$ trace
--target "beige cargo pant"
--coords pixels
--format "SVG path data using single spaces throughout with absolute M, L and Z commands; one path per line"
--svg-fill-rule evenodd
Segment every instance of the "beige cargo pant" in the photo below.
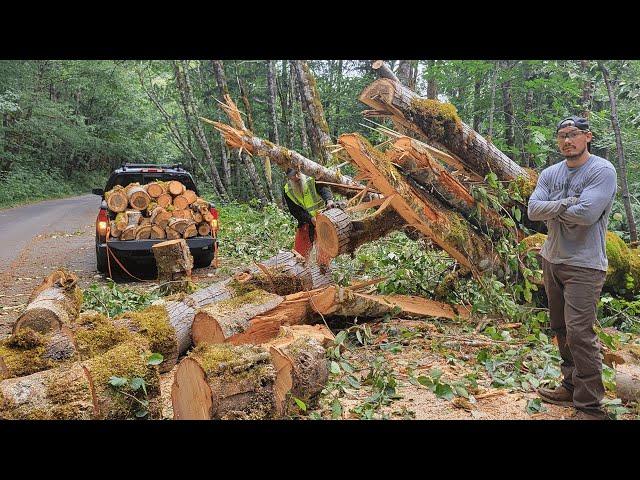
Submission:
M 602 380 L 602 360 L 599 341 L 593 327 L 596 321 L 597 304 L 605 280 L 606 272 L 599 270 L 562 264 L 553 264 L 542 258 L 545 288 L 548 298 L 551 327 L 556 336 L 562 361 L 561 368 L 563 377 L 562 384 L 573 393 L 573 403 L 576 408 L 587 412 L 601 410 L 600 404 L 604 396 L 604 388 Z

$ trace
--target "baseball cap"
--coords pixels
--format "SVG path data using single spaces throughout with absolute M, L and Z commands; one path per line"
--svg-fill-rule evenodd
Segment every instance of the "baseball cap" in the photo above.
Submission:
M 589 124 L 586 118 L 576 116 L 572 116 L 566 118 L 559 122 L 556 129 L 556 133 L 561 129 L 567 127 L 574 126 L 579 129 L 585 131 L 589 131 Z

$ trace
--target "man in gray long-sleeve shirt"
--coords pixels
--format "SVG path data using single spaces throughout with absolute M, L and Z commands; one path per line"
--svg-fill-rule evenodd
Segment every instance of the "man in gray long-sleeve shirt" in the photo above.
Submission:
M 583 419 L 603 419 L 607 417 L 601 407 L 604 391 L 599 342 L 593 328 L 596 318 L 596 308 L 608 266 L 605 243 L 609 215 L 616 192 L 616 172 L 611 162 L 590 153 L 588 146 L 593 137 L 586 119 L 574 116 L 560 121 L 556 130 L 559 149 L 566 160 L 546 169 L 541 173 L 535 190 L 529 199 L 528 216 L 533 221 L 547 221 L 548 235 L 540 253 L 543 259 L 544 282 L 549 304 L 550 322 L 557 339 L 560 353 L 563 360 L 561 367 L 563 377 L 562 384 L 556 389 L 541 388 L 537 391 L 542 399 L 550 403 L 575 407 L 578 411 L 577 417 Z

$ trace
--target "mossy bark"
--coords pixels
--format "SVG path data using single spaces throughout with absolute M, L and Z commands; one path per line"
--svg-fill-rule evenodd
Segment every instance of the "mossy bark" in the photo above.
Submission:
M 135 413 L 140 411 L 140 402 L 145 401 L 149 402 L 147 409 L 149 418 L 159 418 L 159 377 L 157 368 L 146 364 L 150 354 L 148 343 L 143 337 L 138 336 L 117 346 L 105 353 L 84 362 L 77 362 L 26 376 L 7 380 L 0 382 L 0 419 L 30 419 L 63 420 L 108 419 L 124 419 L 135 418 Z M 146 395 L 142 388 L 135 390 L 128 386 L 117 388 L 110 385 L 109 380 L 113 376 L 130 379 L 139 377 L 145 380 Z

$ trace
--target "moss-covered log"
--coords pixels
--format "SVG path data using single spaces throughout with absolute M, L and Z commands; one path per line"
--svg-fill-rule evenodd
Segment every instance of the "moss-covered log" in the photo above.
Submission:
M 442 203 L 425 190 L 421 190 L 406 181 L 385 155 L 371 146 L 367 140 L 356 134 L 340 135 L 339 141 L 356 165 L 371 178 L 372 183 L 385 197 L 389 201 L 389 205 L 411 226 L 429 238 L 461 264 L 476 275 L 488 270 L 499 270 L 504 268 L 489 238 L 479 233 L 458 213 L 445 207 Z
M 174 378 L 171 395 L 175 419 L 263 419 L 278 418 L 296 411 L 293 396 L 312 406 L 329 378 L 324 346 L 332 333 L 316 329 L 289 327 L 282 331 L 280 336 L 267 344 L 259 346 L 242 345 L 234 346 L 226 344 L 197 346 L 179 365 Z
M 40 419 L 71 420 L 102 419 L 122 419 L 135 418 L 136 412 L 147 411 L 150 418 L 159 418 L 159 377 L 157 368 L 147 364 L 150 353 L 147 342 L 143 337 L 137 336 L 130 341 L 120 344 L 104 354 L 83 362 L 78 362 L 26 376 L 7 380 L 0 382 L 0 419 Z M 145 388 L 134 389 L 128 384 L 118 388 L 109 383 L 112 376 L 130 380 L 137 378 L 144 380 Z M 145 407 L 142 402 L 149 402 Z
M 632 296 L 640 292 L 640 249 L 631 248 L 616 234 L 612 232 L 607 232 L 606 237 L 606 252 L 609 264 L 605 280 L 604 289 L 620 294 Z M 521 240 L 527 250 L 538 251 L 541 249 L 547 237 L 545 234 L 539 233 Z
M 449 152 L 467 169 L 483 177 L 494 171 L 499 179 L 508 181 L 523 177 L 535 186 L 535 174 L 521 167 L 470 127 L 461 121 L 453 105 L 421 97 L 411 90 L 398 82 L 384 78 L 375 81 L 366 88 L 359 97 L 360 101 L 376 110 L 369 112 L 369 116 L 391 116 L 393 121 L 425 137 L 430 144 Z
M 82 292 L 77 285 L 78 279 L 76 275 L 63 269 L 59 269 L 48 276 L 33 292 L 28 301 L 26 309 L 18 318 L 13 327 L 12 334 L 23 328 L 29 328 L 43 334 L 59 329 L 63 326 L 70 326 L 79 313 L 82 303 Z
M 23 328 L 7 339 L 0 342 L 0 380 L 27 375 L 59 366 L 62 363 L 72 361 L 77 358 L 77 351 L 74 336 L 70 329 L 63 326 L 62 328 L 43 335 L 28 328 Z
M 171 393 L 174 416 L 175 420 L 244 419 L 267 419 L 274 417 L 275 407 L 274 384 L 276 376 L 275 370 L 270 360 L 270 354 L 265 348 L 247 345 L 235 346 L 225 344 L 217 345 L 204 344 L 197 347 L 184 359 L 180 363 L 176 371 Z

